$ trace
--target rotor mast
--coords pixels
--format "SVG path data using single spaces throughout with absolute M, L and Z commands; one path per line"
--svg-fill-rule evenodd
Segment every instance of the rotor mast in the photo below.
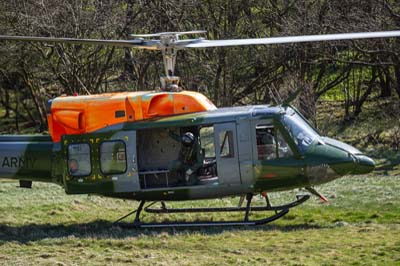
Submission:
M 196 31 L 176 32 L 166 32 L 151 34 L 133 34 L 129 36 L 139 38 L 134 41 L 141 41 L 144 43 L 148 42 L 143 38 L 152 38 L 157 37 L 159 40 L 152 49 L 159 50 L 162 52 L 165 75 L 160 77 L 161 86 L 161 90 L 168 91 L 178 91 L 180 90 L 179 86 L 180 78 L 181 77 L 175 76 L 175 71 L 176 59 L 178 50 L 185 48 L 187 44 L 196 43 L 205 39 L 203 38 L 179 40 L 181 35 L 185 35 L 202 34 L 207 31 L 197 30 Z M 150 40 L 151 42 L 155 40 Z
M 165 72 L 165 77 L 160 77 L 161 87 L 162 90 L 173 90 L 171 91 L 179 90 L 179 84 L 180 78 L 177 76 L 175 76 L 175 68 L 177 52 L 178 52 L 174 44 L 179 40 L 179 34 L 166 34 L 160 36 L 160 48 L 162 52 L 164 66 Z

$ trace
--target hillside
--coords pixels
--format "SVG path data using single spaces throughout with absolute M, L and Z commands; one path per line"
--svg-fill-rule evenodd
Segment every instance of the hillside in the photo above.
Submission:
M 321 132 L 333 138 L 338 139 L 354 146 L 366 153 L 377 161 L 376 174 L 400 173 L 400 102 L 396 99 L 375 99 L 368 102 L 364 107 L 360 115 L 355 119 L 351 121 L 344 121 L 344 114 L 341 102 L 321 102 L 318 106 L 317 124 Z

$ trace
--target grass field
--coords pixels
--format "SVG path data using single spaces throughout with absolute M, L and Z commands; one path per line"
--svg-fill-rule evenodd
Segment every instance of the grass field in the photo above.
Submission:
M 135 202 L 111 199 L 94 196 L 67 196 L 57 185 L 35 184 L 32 190 L 17 188 L 17 183 L 9 181 L 0 182 L 0 265 L 7 265 L 142 265 L 400 265 L 400 176 L 391 174 L 356 177 L 346 177 L 319 188 L 330 200 L 330 204 L 322 204 L 315 198 L 296 208 L 282 219 L 271 224 L 257 227 L 247 227 L 147 230 L 123 229 L 118 226 L 112 226 L 112 222 L 136 206 Z M 284 202 L 294 196 L 296 191 L 271 194 L 273 202 Z M 213 204 L 219 205 L 236 204 L 237 198 L 213 200 Z M 144 216 L 146 221 L 168 219 L 167 215 L 155 217 Z M 185 203 L 190 206 L 209 204 L 205 201 Z M 208 218 L 208 216 L 190 216 L 189 219 Z M 228 219 L 226 215 L 221 214 L 212 218 Z M 260 204 L 262 198 L 256 198 Z M 173 206 L 182 206 L 181 202 Z

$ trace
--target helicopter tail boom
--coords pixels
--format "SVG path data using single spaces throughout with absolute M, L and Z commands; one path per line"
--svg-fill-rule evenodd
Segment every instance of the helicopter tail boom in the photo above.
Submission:
M 0 178 L 13 179 L 27 181 L 55 182 L 52 178 L 52 156 L 53 144 L 49 136 L 0 136 Z

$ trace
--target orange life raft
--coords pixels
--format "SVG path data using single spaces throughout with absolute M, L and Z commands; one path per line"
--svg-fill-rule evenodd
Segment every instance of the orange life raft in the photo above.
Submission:
M 132 92 L 112 93 L 84 96 L 75 96 L 57 97 L 51 103 L 51 111 L 47 117 L 50 134 L 54 142 L 59 142 L 62 135 L 69 134 L 83 134 L 92 132 L 116 124 L 131 121 L 136 121 L 148 119 L 156 117 L 212 110 L 216 109 L 215 105 L 207 98 L 200 93 L 188 91 L 176 92 L 143 92 Z

